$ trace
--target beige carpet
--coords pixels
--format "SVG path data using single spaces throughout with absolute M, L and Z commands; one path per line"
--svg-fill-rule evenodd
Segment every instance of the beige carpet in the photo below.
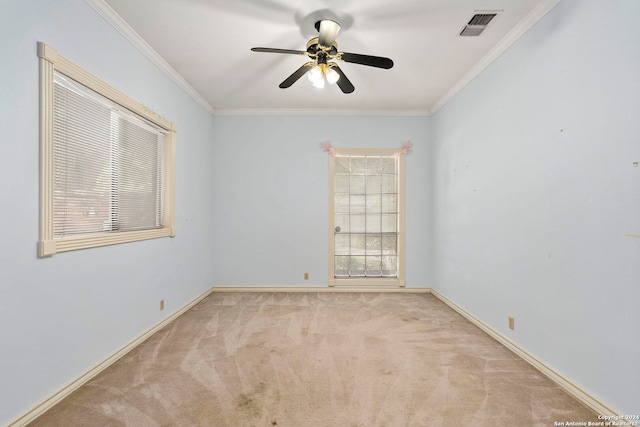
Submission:
M 595 415 L 522 360 L 431 295 L 390 293 L 214 293 L 32 423 L 36 426 L 427 426 L 553 426 L 555 422 L 598 420 Z

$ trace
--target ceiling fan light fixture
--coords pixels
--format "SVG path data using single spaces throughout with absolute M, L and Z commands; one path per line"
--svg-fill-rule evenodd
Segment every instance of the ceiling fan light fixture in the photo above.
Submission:
M 314 84 L 319 81 L 323 80 L 323 71 L 320 65 L 316 65 L 309 71 L 308 76 L 309 80 Z
M 311 69 L 308 73 L 308 78 L 312 83 L 315 88 L 321 89 L 325 87 L 325 83 L 334 84 L 338 81 L 340 77 L 338 73 L 326 64 L 318 64 Z
M 333 68 L 329 67 L 327 67 L 325 71 L 325 77 L 328 83 L 330 84 L 334 84 L 339 80 L 340 76 Z
M 324 78 L 317 81 L 313 82 L 313 86 L 318 89 L 323 89 L 325 86 L 325 82 Z

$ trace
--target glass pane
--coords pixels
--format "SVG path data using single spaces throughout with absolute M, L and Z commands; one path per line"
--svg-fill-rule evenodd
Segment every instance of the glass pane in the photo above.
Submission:
M 367 194 L 376 193 L 380 193 L 381 191 L 381 179 L 382 179 L 381 175 L 367 175 L 366 178 L 366 192 Z
M 382 256 L 382 275 L 388 277 L 397 277 L 397 256 Z
M 381 161 L 379 156 L 375 156 L 371 157 L 367 157 L 367 173 L 370 174 L 379 174 L 381 169 Z
M 352 213 L 352 214 L 365 213 L 365 196 L 363 195 L 351 195 L 351 199 L 350 210 L 346 211 Z
M 350 256 L 350 272 L 351 276 L 365 276 L 365 256 Z
M 382 208 L 382 212 L 389 213 L 393 213 L 397 212 L 396 207 L 397 209 L 396 202 L 396 195 L 394 194 L 382 194 L 381 197 Z
M 349 165 L 350 161 L 349 157 L 335 157 L 334 168 L 334 173 L 337 174 L 348 174 L 349 172 Z
M 381 212 L 381 195 L 379 194 L 373 195 L 375 194 L 369 194 L 366 198 L 366 205 L 367 213 L 377 213 Z
M 381 268 L 382 262 L 381 257 L 375 256 L 366 256 L 366 276 L 372 276 L 379 277 L 382 273 Z
M 383 214 L 381 217 L 381 224 L 382 230 L 380 230 L 384 233 L 395 232 L 397 231 L 397 223 L 396 214 Z
M 383 173 L 390 173 L 394 174 L 397 173 L 396 167 L 397 161 L 396 163 L 396 158 L 392 156 L 393 157 L 386 157 L 382 158 L 382 169 Z
M 364 215 L 351 215 L 350 227 L 350 231 L 353 232 L 362 232 L 362 233 L 366 231 L 365 220 L 366 216 Z
M 351 254 L 360 255 L 365 255 L 365 234 L 351 234 Z
M 366 255 L 380 255 L 382 247 L 382 235 L 374 235 L 368 234 L 366 237 Z
M 349 231 L 349 215 L 347 214 L 335 214 L 334 225 L 335 227 L 339 227 L 339 231 L 335 231 L 337 232 L 342 233 L 348 233 Z
M 350 251 L 349 244 L 350 239 L 349 238 L 349 234 L 340 234 L 335 236 L 335 255 L 349 255 Z
M 385 235 L 383 236 L 382 237 L 382 253 L 386 255 L 396 255 L 397 253 L 397 236 L 393 235 L 389 236 Z
M 358 174 L 363 175 L 366 173 L 366 158 L 364 157 L 351 157 L 351 174 L 354 175 Z
M 349 273 L 349 256 L 335 256 L 334 260 L 334 275 L 337 277 L 348 277 Z
M 366 218 L 366 231 L 369 233 L 379 233 L 382 231 L 381 228 L 381 219 L 380 215 L 367 215 Z
M 365 194 L 365 176 L 360 175 L 356 176 L 352 175 L 350 178 L 350 193 L 353 194 Z
M 382 175 L 381 178 L 381 192 L 386 193 L 396 193 L 396 188 L 397 176 L 395 175 Z
M 334 203 L 334 209 L 336 213 L 349 213 L 349 204 L 350 198 L 348 194 L 335 194 Z
M 337 193 L 348 193 L 349 191 L 349 176 L 347 175 L 336 175 L 334 181 L 334 191 Z

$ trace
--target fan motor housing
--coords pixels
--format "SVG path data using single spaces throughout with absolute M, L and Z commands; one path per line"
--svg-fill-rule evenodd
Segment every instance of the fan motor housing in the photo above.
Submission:
M 322 50 L 319 44 L 319 38 L 315 37 L 308 42 L 306 46 L 306 51 L 311 55 L 315 55 Z M 336 55 L 338 52 L 338 46 L 337 42 L 333 42 L 332 48 L 324 51 L 329 55 Z

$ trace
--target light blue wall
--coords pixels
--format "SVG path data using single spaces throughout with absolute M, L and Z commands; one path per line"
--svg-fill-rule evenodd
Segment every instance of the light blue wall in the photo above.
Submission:
M 0 426 L 20 415 L 76 378 L 212 286 L 213 282 L 213 195 L 207 189 L 214 176 L 211 166 L 213 154 L 213 118 L 172 82 L 82 0 L 3 0 L 0 6 L 0 51 L 2 55 L 0 86 L 0 128 L 2 132 L 2 154 L 0 158 L 0 221 L 3 239 L 0 252 Z M 36 44 L 39 40 L 49 44 L 61 54 L 177 124 L 177 237 L 59 254 L 49 259 L 37 259 L 39 182 L 38 67 Z M 160 313 L 159 301 L 164 298 L 166 309 Z
M 640 239 L 624 235 L 640 235 L 640 168 L 632 165 L 640 160 L 640 25 L 640 1 L 564 0 L 432 118 L 432 166 L 434 186 L 434 288 L 503 335 L 621 414 L 640 414 Z M 515 332 L 507 329 L 507 316 L 515 316 Z
M 400 148 L 405 140 L 413 143 L 413 152 L 406 157 L 406 253 L 406 287 L 429 287 L 430 231 L 429 226 L 430 204 L 430 189 L 428 183 L 429 150 L 428 145 L 429 117 L 255 116 L 215 116 L 216 155 L 212 165 L 215 176 L 210 192 L 214 194 L 216 209 L 214 242 L 216 257 L 213 261 L 217 286 L 328 286 L 328 155 L 320 147 L 321 142 L 328 141 L 335 147 L 369 147 Z M 310 280 L 304 281 L 303 272 L 310 272 Z

